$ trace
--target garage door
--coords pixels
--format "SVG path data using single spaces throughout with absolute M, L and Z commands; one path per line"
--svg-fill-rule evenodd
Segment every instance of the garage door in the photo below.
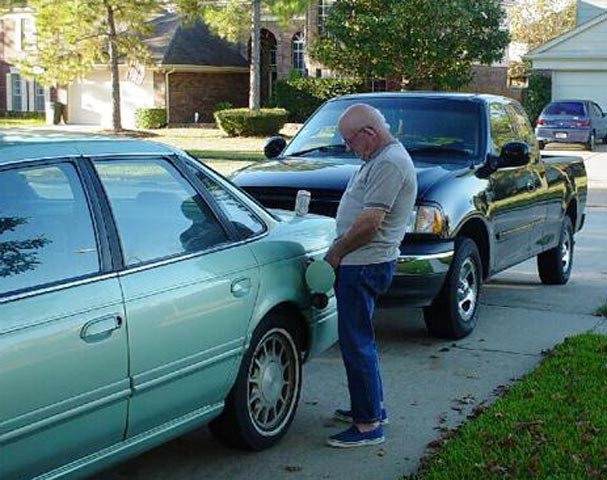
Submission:
M 552 94 L 553 100 L 566 99 L 587 99 L 592 100 L 599 104 L 603 110 L 607 112 L 607 71 L 585 72 L 566 72 L 558 71 L 553 73 L 553 79 Z
M 100 125 L 104 127 L 110 127 L 112 122 L 112 101 L 110 75 L 108 71 L 93 71 L 81 81 L 70 85 L 68 89 L 68 122 L 74 124 Z M 122 126 L 126 128 L 135 128 L 135 111 L 141 107 L 150 108 L 154 106 L 153 72 L 147 71 L 141 81 L 136 83 L 126 79 L 126 69 L 120 68 L 121 110 Z

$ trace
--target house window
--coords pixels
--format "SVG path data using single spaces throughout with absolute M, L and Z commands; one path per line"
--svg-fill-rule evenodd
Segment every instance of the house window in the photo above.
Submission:
M 317 26 L 318 28 L 318 33 L 322 35 L 324 32 L 324 27 L 331 7 L 335 0 L 319 0 L 318 7 L 318 22 Z
M 371 80 L 371 91 L 374 92 L 383 92 L 387 91 L 387 81 L 384 79 L 380 79 L 374 78 L 372 79 Z
M 297 32 L 293 37 L 292 41 L 293 63 L 293 69 L 296 70 L 305 75 L 306 70 L 304 57 L 305 49 L 305 45 L 304 34 L 301 32 Z
M 45 102 L 47 98 L 47 91 L 43 86 L 32 80 L 26 80 L 18 73 L 9 73 L 7 76 L 7 89 L 6 93 L 7 105 L 7 110 L 16 112 L 29 111 L 44 112 L 45 108 Z

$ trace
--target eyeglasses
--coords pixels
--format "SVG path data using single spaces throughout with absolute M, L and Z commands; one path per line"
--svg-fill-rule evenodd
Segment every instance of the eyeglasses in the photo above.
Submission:
M 361 132 L 362 133 L 365 129 L 373 127 L 365 126 L 359 129 L 351 136 L 349 138 L 343 137 L 344 142 L 348 148 L 351 148 L 353 144 Z

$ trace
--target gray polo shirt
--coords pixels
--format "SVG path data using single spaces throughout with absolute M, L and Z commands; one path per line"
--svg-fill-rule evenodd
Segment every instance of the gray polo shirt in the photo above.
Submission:
M 395 140 L 387 145 L 366 162 L 362 166 L 351 178 L 339 204 L 336 219 L 337 238 L 343 236 L 361 212 L 368 208 L 378 208 L 384 210 L 386 214 L 380 227 L 370 242 L 344 256 L 341 265 L 360 265 L 381 263 L 393 260 L 399 257 L 399 246 L 404 236 L 407 223 L 417 195 L 417 183 L 415 170 L 410 156 L 401 143 Z

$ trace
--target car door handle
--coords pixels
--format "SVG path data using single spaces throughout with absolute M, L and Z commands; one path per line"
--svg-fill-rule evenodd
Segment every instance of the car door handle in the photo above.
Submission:
M 84 325 L 81 330 L 80 335 L 81 338 L 86 341 L 97 341 L 108 337 L 112 332 L 120 328 L 122 324 L 122 317 L 116 314 L 112 314 L 91 320 Z
M 238 298 L 246 296 L 250 292 L 251 288 L 251 278 L 242 278 L 233 281 L 231 285 L 231 292 L 233 296 Z
M 527 189 L 529 192 L 533 192 L 535 191 L 537 187 L 534 181 L 528 181 L 526 185 Z

